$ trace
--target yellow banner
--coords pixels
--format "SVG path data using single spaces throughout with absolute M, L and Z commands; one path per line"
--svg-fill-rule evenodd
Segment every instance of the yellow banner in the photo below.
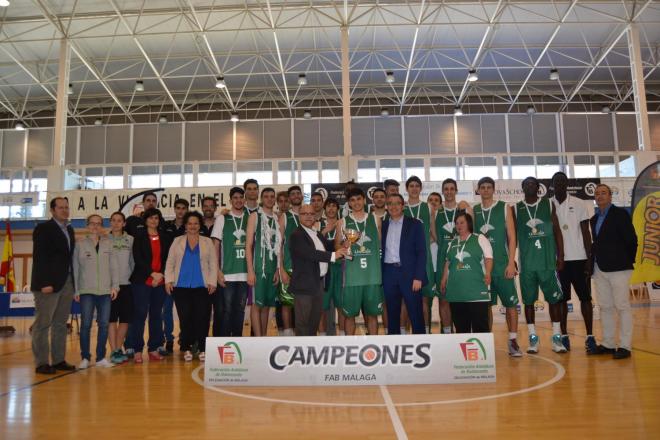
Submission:
M 638 241 L 637 253 L 635 261 L 635 266 L 631 280 L 631 284 L 635 284 L 645 282 L 660 282 L 660 191 L 656 191 L 643 198 L 637 205 L 633 213 L 633 224 L 637 235 Z

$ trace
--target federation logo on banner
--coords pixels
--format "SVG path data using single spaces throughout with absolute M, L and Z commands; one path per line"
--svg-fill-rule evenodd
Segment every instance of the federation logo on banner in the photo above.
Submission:
M 485 348 L 481 341 L 477 338 L 471 338 L 464 342 L 459 344 L 465 361 L 479 361 L 486 360 L 487 356 Z
M 218 346 L 218 350 L 220 358 L 220 363 L 224 365 L 240 365 L 242 362 L 242 354 L 240 348 L 238 344 L 234 342 L 228 342 L 222 346 Z

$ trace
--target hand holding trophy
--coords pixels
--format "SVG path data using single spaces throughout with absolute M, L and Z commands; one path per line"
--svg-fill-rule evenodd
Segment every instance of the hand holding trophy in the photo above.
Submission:
M 344 228 L 343 231 L 344 235 L 346 238 L 350 243 L 348 250 L 348 252 L 345 258 L 348 260 L 352 260 L 353 258 L 350 251 L 350 246 L 356 242 L 360 239 L 361 233 L 359 230 L 347 228 Z

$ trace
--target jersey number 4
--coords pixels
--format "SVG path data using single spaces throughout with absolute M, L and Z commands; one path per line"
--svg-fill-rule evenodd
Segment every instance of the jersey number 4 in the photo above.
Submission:
M 534 241 L 534 246 L 538 249 L 542 249 L 542 246 L 539 239 L 536 239 L 535 243 Z

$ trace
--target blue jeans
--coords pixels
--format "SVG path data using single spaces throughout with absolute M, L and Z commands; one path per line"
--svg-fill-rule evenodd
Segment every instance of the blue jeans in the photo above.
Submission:
M 153 287 L 143 284 L 133 284 L 132 287 L 134 306 L 134 318 L 131 328 L 130 340 L 136 353 L 142 352 L 144 347 L 144 333 L 145 321 L 148 314 L 149 320 L 148 329 L 149 327 L 148 352 L 156 351 L 158 347 L 162 345 L 163 339 L 162 313 L 163 305 L 166 294 L 163 286 Z
M 173 342 L 174 340 L 173 329 L 174 331 L 173 310 L 174 301 L 172 295 L 166 295 L 164 301 L 162 314 L 163 320 L 163 327 L 164 337 L 166 342 Z
M 226 285 L 219 294 L 217 299 L 221 302 L 222 319 L 220 325 L 220 336 L 227 336 L 240 337 L 243 333 L 244 316 L 247 299 L 247 293 L 248 287 L 247 282 L 235 282 L 227 281 Z
M 80 294 L 81 316 L 80 340 L 81 356 L 84 359 L 91 360 L 90 347 L 90 339 L 91 329 L 94 312 L 96 308 L 97 323 L 98 329 L 96 351 L 96 362 L 105 358 L 111 303 L 111 295 Z

